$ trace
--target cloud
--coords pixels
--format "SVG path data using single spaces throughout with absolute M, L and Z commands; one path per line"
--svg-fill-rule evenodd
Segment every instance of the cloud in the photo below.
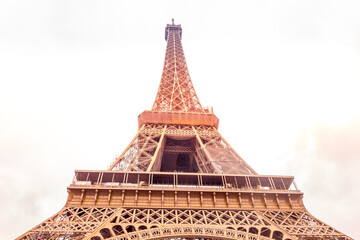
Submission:
M 0 202 L 3 208 L 2 215 L 0 222 L 1 226 L 1 235 L 2 239 L 11 239 L 17 236 L 21 230 L 31 227 L 26 225 L 27 222 L 31 222 L 33 218 L 34 219 L 40 219 L 41 206 L 39 206 L 38 201 L 41 196 L 41 192 L 37 188 L 30 190 L 31 189 L 24 190 L 24 182 L 20 181 L 13 175 L 7 175 L 1 172 L 0 177 L 0 189 L 3 191 L 0 195 Z
M 360 213 L 360 208 L 356 203 L 360 202 L 360 192 L 358 191 L 360 184 L 360 179 L 359 175 L 360 167 L 360 118 L 344 126 L 337 126 L 326 124 L 318 124 L 304 130 L 303 134 L 293 148 L 289 153 L 286 169 L 293 174 L 294 174 L 300 189 L 304 192 L 304 199 L 305 205 L 316 217 L 343 232 L 355 238 L 360 236 L 360 232 L 357 227 L 357 217 Z

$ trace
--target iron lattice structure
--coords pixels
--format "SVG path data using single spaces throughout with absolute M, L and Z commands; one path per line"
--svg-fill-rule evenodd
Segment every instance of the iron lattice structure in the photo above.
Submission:
M 202 107 L 194 89 L 187 67 L 181 42 L 182 27 L 173 23 L 166 26 L 165 37 L 167 44 L 164 66 L 159 88 L 151 111 L 145 111 L 138 116 L 139 130 L 128 146 L 106 171 L 95 171 L 77 170 L 73 181 L 68 188 L 68 198 L 64 208 L 51 217 L 16 239 L 23 240 L 55 239 L 60 240 L 73 239 L 103 240 L 148 239 L 239 239 L 263 240 L 316 239 L 350 240 L 351 238 L 317 219 L 307 211 L 302 201 L 303 193 L 297 189 L 293 176 L 267 176 L 258 174 L 238 155 L 217 130 L 219 121 L 210 108 Z

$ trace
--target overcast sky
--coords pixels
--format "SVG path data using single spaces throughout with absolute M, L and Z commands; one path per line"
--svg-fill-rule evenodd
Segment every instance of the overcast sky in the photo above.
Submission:
M 360 6 L 359 1 L 289 1 L 101 1 L 1 0 L 0 6 L 0 204 L 2 208 L 0 222 L 0 239 L 13 239 L 63 208 L 67 197 L 66 188 L 70 183 L 75 169 L 103 170 L 122 152 L 137 132 L 137 115 L 151 108 L 159 84 L 165 53 L 164 27 L 173 19 L 183 27 L 183 45 L 191 77 L 202 105 L 214 107 L 215 114 L 220 118 L 220 132 L 238 153 L 260 174 L 293 175 L 304 196 L 305 205 L 312 215 L 354 238 L 360 238 L 358 223 L 360 195 L 360 93 Z

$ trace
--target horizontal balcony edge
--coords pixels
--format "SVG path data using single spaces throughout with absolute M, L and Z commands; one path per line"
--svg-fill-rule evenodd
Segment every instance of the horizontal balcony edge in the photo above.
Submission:
M 142 125 L 147 123 L 158 124 L 163 124 L 186 125 L 203 125 L 215 127 L 217 130 L 219 125 L 219 119 L 212 113 L 208 113 L 186 112 L 172 112 L 150 111 L 143 111 L 138 117 L 138 124 L 139 130 Z

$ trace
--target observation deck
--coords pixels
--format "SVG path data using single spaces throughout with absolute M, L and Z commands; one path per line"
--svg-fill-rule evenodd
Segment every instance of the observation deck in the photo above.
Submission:
M 165 39 L 167 42 L 168 36 L 168 32 L 171 31 L 179 31 L 180 33 L 180 40 L 182 37 L 182 30 L 181 25 L 178 25 L 174 24 L 174 19 L 172 19 L 172 24 L 167 24 L 167 26 L 165 28 Z
M 94 171 L 76 170 L 74 179 L 72 183 L 68 188 L 69 194 L 68 203 L 76 205 L 93 205 L 120 206 L 124 207 L 129 206 L 134 206 L 148 208 L 171 208 L 224 209 L 294 209 L 299 210 L 304 208 L 302 201 L 303 193 L 298 190 L 292 176 L 243 175 L 167 172 L 131 172 L 109 171 Z

